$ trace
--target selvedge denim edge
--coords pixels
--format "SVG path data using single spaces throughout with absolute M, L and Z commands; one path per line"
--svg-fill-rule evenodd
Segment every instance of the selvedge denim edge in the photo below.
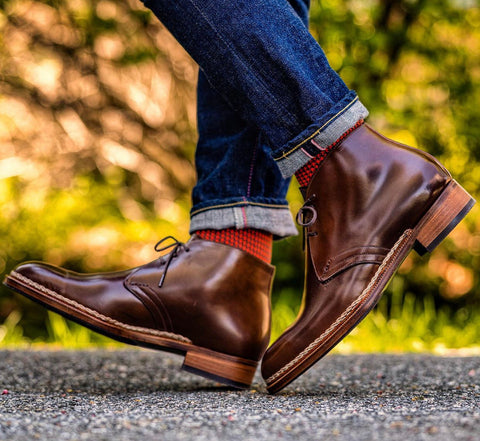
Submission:
M 298 232 L 288 206 L 271 206 L 260 204 L 256 205 L 246 202 L 238 202 L 199 210 L 191 214 L 190 234 L 202 229 L 216 229 L 235 228 L 239 229 L 250 228 L 262 230 L 272 233 L 275 239 L 279 239 L 297 235 Z
M 359 120 L 366 119 L 369 113 L 365 106 L 361 103 L 356 95 L 348 104 L 343 106 L 340 110 L 332 109 L 326 122 L 319 127 L 315 125 L 310 126 L 286 146 L 276 151 L 272 155 L 284 177 L 290 176 L 307 163 L 318 153 L 331 145 L 356 124 Z
M 274 158 L 283 163 L 279 158 L 297 145 L 320 129 L 356 97 L 355 91 L 351 90 L 331 67 L 323 51 L 306 27 L 305 23 L 287 1 L 269 0 L 259 0 L 255 2 L 219 0 L 214 2 L 207 0 L 184 0 L 173 2 L 166 0 L 144 0 L 145 5 L 153 11 L 199 65 L 208 82 L 238 116 L 265 138 L 265 144 L 274 150 Z M 306 154 L 300 155 L 301 159 L 291 160 L 292 152 L 284 160 L 291 165 L 282 165 L 284 177 L 291 175 L 308 160 Z M 344 134 L 338 133 L 333 128 L 324 132 L 333 142 Z M 345 131 L 354 126 L 358 120 L 351 122 L 345 113 Z M 360 112 L 359 118 L 366 118 L 367 111 Z M 309 149 L 302 146 L 304 153 Z

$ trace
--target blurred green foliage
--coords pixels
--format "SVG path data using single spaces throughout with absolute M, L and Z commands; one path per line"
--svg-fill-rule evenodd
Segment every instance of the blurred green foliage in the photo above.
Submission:
M 101 271 L 136 266 L 156 257 L 152 244 L 169 233 L 185 240 L 188 236 L 189 193 L 195 181 L 193 155 L 195 144 L 195 90 L 196 66 L 152 14 L 134 0 L 3 0 L 0 6 L 0 267 L 1 277 L 20 261 L 38 259 L 82 271 Z M 480 7 L 476 0 L 313 0 L 310 29 L 324 49 L 332 65 L 351 88 L 355 89 L 372 113 L 368 122 L 391 138 L 431 151 L 477 199 L 480 194 Z M 453 347 L 478 345 L 480 304 L 480 214 L 478 207 L 430 257 L 409 256 L 375 312 L 345 341 L 343 348 L 370 350 Z M 0 303 L 0 344 L 15 344 L 26 339 L 56 341 L 75 347 L 106 342 L 52 315 L 1 286 Z M 275 244 L 274 257 L 277 272 L 273 295 L 275 336 L 293 320 L 299 307 L 303 281 L 303 258 L 299 236 Z M 288 195 L 294 214 L 302 202 L 294 185 Z

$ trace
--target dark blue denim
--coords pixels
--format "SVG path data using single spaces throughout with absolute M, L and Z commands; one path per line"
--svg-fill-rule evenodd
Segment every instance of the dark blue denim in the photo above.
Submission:
M 205 211 L 224 209 L 228 207 L 251 205 L 259 208 L 254 213 L 266 218 L 261 228 L 268 229 L 278 235 L 290 235 L 296 233 L 288 208 L 288 204 L 285 198 L 291 178 L 284 178 L 271 155 L 271 149 L 263 135 L 257 128 L 246 121 L 228 105 L 221 95 L 211 87 L 202 71 L 199 71 L 197 94 L 197 124 L 199 136 L 195 158 L 197 174 L 197 183 L 192 192 L 193 206 L 191 211 L 192 219 L 192 231 L 211 226 L 201 223 Z M 305 26 L 308 26 L 308 15 L 310 0 L 289 0 Z M 278 219 L 276 225 L 270 225 L 269 214 L 265 209 L 276 210 Z M 248 228 L 250 219 L 242 214 L 243 226 Z M 219 228 L 218 221 L 214 227 Z
M 255 0 L 144 0 L 145 5 L 150 8 L 197 62 L 200 66 L 198 116 L 200 137 L 197 154 L 198 183 L 193 194 L 192 224 L 197 219 L 196 228 L 224 228 L 228 226 L 263 228 L 258 218 L 270 215 L 274 209 L 285 211 L 285 194 L 288 182 L 283 180 L 269 157 L 271 155 L 285 178 L 290 176 L 321 149 L 326 147 L 368 114 L 356 96 L 330 67 L 323 52 L 306 27 L 308 0 Z M 293 234 L 293 224 L 278 228 L 285 233 L 266 228 L 278 235 Z M 234 206 L 237 210 L 228 214 L 210 212 Z M 271 222 L 285 222 L 284 218 L 278 219 L 274 215 Z

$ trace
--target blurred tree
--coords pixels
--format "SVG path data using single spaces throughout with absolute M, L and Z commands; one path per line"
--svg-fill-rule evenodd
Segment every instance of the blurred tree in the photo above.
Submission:
M 21 260 L 40 259 L 82 271 L 97 271 L 134 266 L 155 257 L 152 246 L 159 237 L 170 233 L 186 239 L 188 232 L 189 193 L 195 179 L 192 161 L 195 142 L 195 92 L 196 66 L 153 15 L 135 0 L 3 0 L 0 4 L 0 252 L 0 273 L 5 273 Z M 312 2 L 311 30 L 324 49 L 331 63 L 351 88 L 355 88 L 371 112 L 370 123 L 394 139 L 423 148 L 438 156 L 457 178 L 475 197 L 480 191 L 480 87 L 480 9 L 478 0 L 324 0 Z M 453 312 L 463 309 L 465 322 L 474 308 L 479 309 L 480 215 L 477 208 L 431 257 L 409 256 L 398 274 L 404 291 L 414 293 L 416 297 L 433 296 L 438 306 L 449 306 Z M 302 255 L 299 237 L 276 244 L 275 263 L 278 269 L 274 290 L 277 325 L 283 328 L 294 315 L 302 290 Z M 46 335 L 43 312 L 2 287 L 0 291 L 0 322 L 14 310 L 21 310 L 27 335 Z M 302 203 L 294 187 L 289 194 L 293 213 Z
M 479 194 L 480 182 L 480 126 L 474 123 L 480 116 L 479 98 L 480 58 L 480 15 L 479 2 L 475 0 L 446 0 L 338 1 L 316 1 L 312 14 L 312 31 L 326 52 L 333 65 L 350 87 L 356 90 L 371 112 L 370 123 L 389 136 L 411 145 L 418 146 L 437 156 L 460 182 L 475 196 Z M 421 302 L 423 297 L 434 297 L 438 306 L 449 304 L 453 311 L 467 307 L 479 308 L 480 290 L 477 273 L 480 266 L 479 233 L 480 220 L 477 207 L 471 214 L 453 233 L 432 256 L 421 258 L 412 253 L 399 272 L 405 292 L 413 292 Z
M 186 236 L 188 229 L 189 192 L 195 179 L 192 163 L 195 140 L 195 94 L 196 66 L 157 20 L 136 1 L 115 2 L 106 0 L 30 1 L 6 0 L 0 11 L 0 198 L 2 209 L 0 217 L 0 269 L 3 273 L 17 262 L 26 259 L 42 259 L 81 270 L 99 270 L 139 264 L 142 260 L 153 257 L 152 243 L 165 232 Z M 43 330 L 44 315 L 40 316 L 18 297 L 13 298 L 3 287 L 0 302 L 0 320 L 22 303 L 29 324 L 29 317 Z

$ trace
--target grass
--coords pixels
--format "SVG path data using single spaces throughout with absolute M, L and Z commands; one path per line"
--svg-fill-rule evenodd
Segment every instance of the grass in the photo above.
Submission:
M 42 339 L 32 340 L 24 336 L 23 330 L 21 326 L 21 316 L 17 311 L 13 311 L 0 327 L 0 347 L 11 349 L 16 348 L 27 348 L 31 347 L 35 348 L 47 346 L 52 348 L 65 349 L 85 349 L 99 347 L 121 347 L 122 344 L 113 340 L 93 332 L 84 327 L 66 319 L 59 315 L 49 311 L 46 326 L 48 333 L 48 339 Z
M 462 309 L 453 314 L 447 310 L 437 310 L 432 297 L 419 298 L 411 293 L 403 294 L 402 286 L 394 280 L 390 287 L 389 294 L 384 296 L 377 307 L 371 312 L 361 324 L 333 350 L 338 353 L 375 352 L 431 352 L 439 354 L 459 353 L 472 354 L 480 354 L 480 312 Z M 48 338 L 43 340 L 32 340 L 25 337 L 21 325 L 21 315 L 14 310 L 0 327 L 0 348 L 19 348 L 47 346 L 64 349 L 83 349 L 95 347 L 121 347 L 122 344 L 97 334 L 56 314 L 49 312 L 47 322 Z M 296 312 L 284 303 L 279 303 L 274 306 L 273 317 L 272 340 L 276 339 L 281 333 L 295 318 Z

